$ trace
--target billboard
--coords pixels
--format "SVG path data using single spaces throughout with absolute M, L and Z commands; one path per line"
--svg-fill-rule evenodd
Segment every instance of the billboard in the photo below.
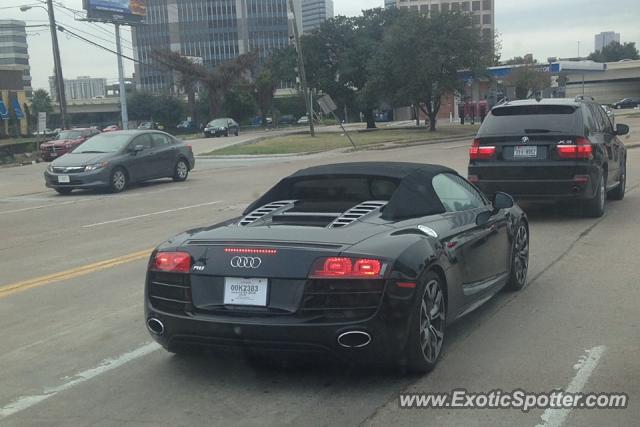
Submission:
M 87 12 L 87 18 L 100 21 L 104 21 L 125 24 L 134 24 L 142 22 L 146 16 L 146 0 L 83 0 L 84 8 Z

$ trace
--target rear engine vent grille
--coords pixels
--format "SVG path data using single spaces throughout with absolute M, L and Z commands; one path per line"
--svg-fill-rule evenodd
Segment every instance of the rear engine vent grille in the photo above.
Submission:
M 240 226 L 245 226 L 250 224 L 260 219 L 265 216 L 273 213 L 279 210 L 284 210 L 284 208 L 291 208 L 296 201 L 294 200 L 286 200 L 284 201 L 279 201 L 270 203 L 259 208 L 255 210 L 243 218 L 239 223 Z
M 352 208 L 343 214 L 331 223 L 327 228 L 337 228 L 344 227 L 369 214 L 385 206 L 389 202 L 383 201 L 368 201 L 360 204 Z
M 150 272 L 148 291 L 149 298 L 153 307 L 163 311 L 174 313 L 183 313 L 191 311 L 192 303 L 191 289 L 189 276 L 184 274 L 157 272 Z

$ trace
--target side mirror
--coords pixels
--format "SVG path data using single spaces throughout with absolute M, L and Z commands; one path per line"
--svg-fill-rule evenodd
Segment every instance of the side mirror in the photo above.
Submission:
M 619 136 L 623 136 L 629 134 L 630 130 L 629 126 L 624 124 L 617 124 L 616 127 L 615 134 Z
M 494 197 L 493 201 L 493 205 L 495 210 L 508 209 L 514 206 L 515 202 L 512 196 L 502 192 L 497 192 Z

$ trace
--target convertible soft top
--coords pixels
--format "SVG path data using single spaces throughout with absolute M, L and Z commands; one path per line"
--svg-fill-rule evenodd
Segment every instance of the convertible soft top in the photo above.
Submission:
M 346 177 L 358 177 L 387 178 L 398 181 L 398 186 L 391 196 L 388 203 L 382 213 L 382 218 L 395 221 L 408 218 L 439 214 L 445 212 L 445 208 L 433 189 L 432 182 L 433 176 L 444 173 L 458 174 L 454 170 L 440 165 L 394 162 L 362 162 L 358 163 L 349 163 L 333 164 L 313 167 L 301 170 L 282 180 L 264 195 L 245 210 L 245 215 L 264 205 L 281 200 L 291 200 L 291 189 L 293 184 L 304 180 L 317 178 L 328 179 Z

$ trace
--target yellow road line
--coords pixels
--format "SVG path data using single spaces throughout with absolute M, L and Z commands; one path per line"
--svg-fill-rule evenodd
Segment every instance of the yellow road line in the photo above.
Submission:
M 43 276 L 36 278 L 7 285 L 0 287 L 0 298 L 6 297 L 26 290 L 46 285 L 52 283 L 71 279 L 110 268 L 120 265 L 144 259 L 150 257 L 151 249 L 133 253 L 119 257 L 52 274 Z

